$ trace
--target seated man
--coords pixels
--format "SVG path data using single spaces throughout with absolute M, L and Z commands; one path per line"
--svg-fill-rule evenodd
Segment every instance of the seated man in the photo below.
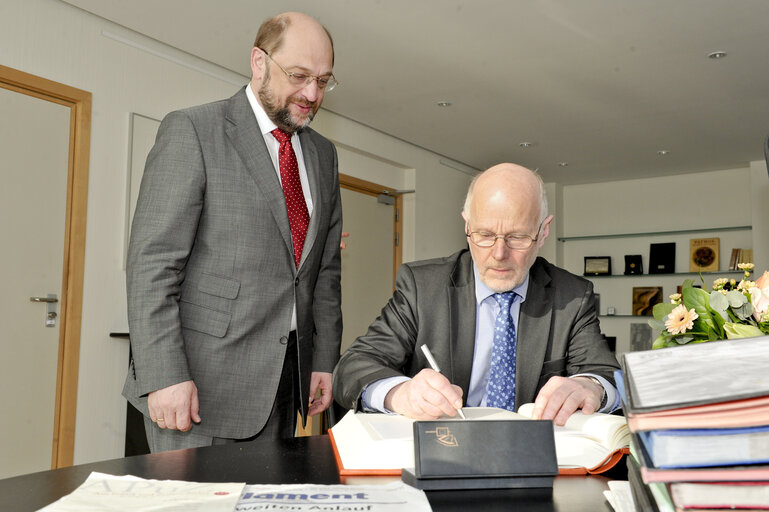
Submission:
M 534 418 L 552 419 L 561 426 L 575 410 L 609 412 L 619 407 L 620 399 L 614 386 L 613 371 L 619 367 L 600 330 L 591 282 L 552 265 L 536 255 L 547 237 L 552 217 L 548 215 L 546 194 L 540 176 L 515 164 L 499 164 L 478 175 L 470 185 L 462 213 L 470 248 L 444 258 L 405 264 L 398 271 L 395 293 L 364 336 L 359 337 L 341 357 L 333 375 L 333 394 L 344 407 L 371 411 L 394 412 L 418 419 L 435 419 L 444 414 L 452 416 L 463 406 L 492 406 L 515 410 L 524 403 L 535 401 Z M 420 346 L 428 345 L 442 373 L 431 370 Z

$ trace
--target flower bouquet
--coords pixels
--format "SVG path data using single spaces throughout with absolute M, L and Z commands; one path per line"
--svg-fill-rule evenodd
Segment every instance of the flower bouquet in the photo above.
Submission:
M 670 295 L 671 302 L 656 304 L 653 309 L 653 319 L 649 320 L 651 327 L 660 333 L 653 343 L 653 349 L 686 344 L 728 339 L 753 337 L 769 334 L 769 271 L 765 271 L 763 275 L 755 282 L 748 280 L 754 267 L 752 263 L 738 265 L 744 273 L 744 277 L 738 284 L 735 279 L 728 280 L 724 278 L 715 280 L 710 293 L 701 288 L 694 287 L 691 279 L 685 281 L 680 294 Z

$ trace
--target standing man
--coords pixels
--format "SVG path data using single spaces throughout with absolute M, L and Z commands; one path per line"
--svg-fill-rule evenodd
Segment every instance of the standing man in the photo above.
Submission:
M 298 408 L 303 418 L 324 411 L 331 403 L 331 373 L 338 358 L 341 337 L 340 276 L 341 207 L 335 146 L 307 126 L 320 107 L 325 93 L 335 88 L 333 44 L 328 31 L 314 19 L 300 13 L 284 13 L 262 23 L 250 56 L 252 80 L 232 98 L 171 113 L 162 121 L 154 146 L 148 157 L 132 227 L 127 266 L 128 317 L 133 355 L 123 395 L 144 414 L 148 440 L 152 452 L 255 439 L 289 437 L 294 433 Z
M 477 176 L 470 185 L 462 213 L 469 248 L 448 257 L 403 265 L 398 273 L 394 295 L 363 337 L 358 338 L 341 358 L 334 375 L 334 394 L 345 407 L 397 412 L 418 419 L 433 419 L 445 414 L 455 416 L 457 407 L 468 406 L 494 406 L 516 411 L 523 403 L 535 401 L 534 418 L 552 419 L 561 426 L 577 408 L 587 413 L 612 411 L 620 405 L 612 373 L 619 367 L 599 329 L 592 284 L 536 256 L 548 235 L 550 223 L 544 185 L 536 173 L 515 164 L 500 164 Z M 432 371 L 420 347 L 427 345 L 443 373 Z

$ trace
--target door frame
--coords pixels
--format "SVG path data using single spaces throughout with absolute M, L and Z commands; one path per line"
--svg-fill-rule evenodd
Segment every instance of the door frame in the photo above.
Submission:
M 402 261 L 403 225 L 403 197 L 395 189 L 341 173 L 339 175 L 340 187 L 357 192 L 376 197 L 383 193 L 394 197 L 395 201 L 394 207 L 393 258 L 393 290 L 395 285 L 395 278 Z
M 82 311 L 82 306 L 90 148 L 90 134 L 92 97 L 91 93 L 40 77 L 0 65 L 0 87 L 62 105 L 70 108 L 70 124 L 67 189 L 61 294 L 56 394 L 52 446 L 51 469 L 73 465 Z

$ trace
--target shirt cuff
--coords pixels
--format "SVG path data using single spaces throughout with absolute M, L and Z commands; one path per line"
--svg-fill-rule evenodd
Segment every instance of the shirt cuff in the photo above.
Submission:
M 618 393 L 616 387 L 604 378 L 598 375 L 590 373 L 584 373 L 582 374 L 572 375 L 571 378 L 581 376 L 587 376 L 596 378 L 602 385 L 606 393 L 606 405 L 601 409 L 596 412 L 610 413 L 619 408 L 620 404 L 620 398 Z
M 366 386 L 362 394 L 362 403 L 364 411 L 369 412 L 379 412 L 390 413 L 394 412 L 385 408 L 384 401 L 387 394 L 392 388 L 403 382 L 410 380 L 410 378 L 405 376 L 397 376 L 378 380 Z

